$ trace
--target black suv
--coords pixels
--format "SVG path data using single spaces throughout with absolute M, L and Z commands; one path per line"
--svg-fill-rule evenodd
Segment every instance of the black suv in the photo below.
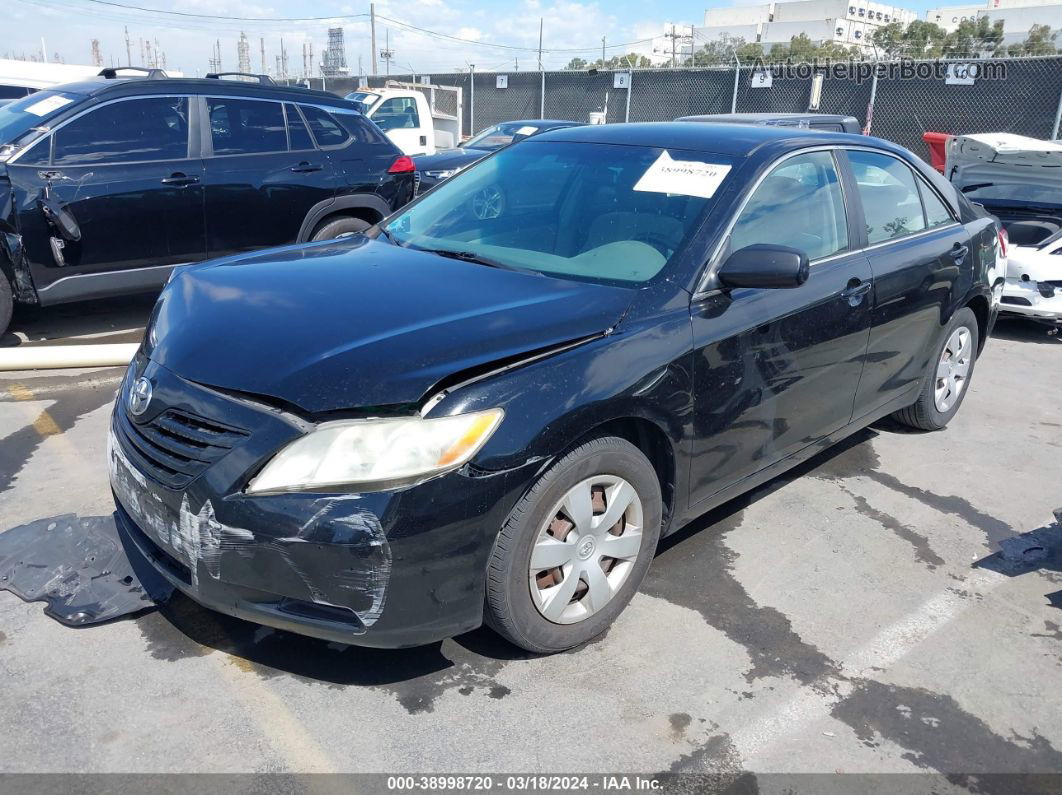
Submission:
M 205 79 L 166 78 L 161 72 L 131 79 L 105 69 L 97 79 L 55 87 L 0 106 L 0 271 L 0 334 L 9 322 L 13 300 L 43 305 L 157 289 L 165 283 L 173 266 L 279 245 L 331 238 L 368 228 L 413 197 L 414 164 L 349 102 L 327 93 L 274 85 L 265 77 L 254 83 L 212 75 Z

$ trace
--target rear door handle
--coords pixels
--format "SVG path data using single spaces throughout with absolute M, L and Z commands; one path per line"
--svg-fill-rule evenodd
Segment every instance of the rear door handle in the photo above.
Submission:
M 873 286 L 871 281 L 863 281 L 853 278 L 849 282 L 847 287 L 840 293 L 841 297 L 849 301 L 852 306 L 857 306 L 862 300 L 863 296 L 870 292 Z
M 964 260 L 969 251 L 969 247 L 960 243 L 956 242 L 952 248 L 950 253 L 954 260 L 958 263 Z
M 322 170 L 323 166 L 317 164 L 313 164 L 304 161 L 290 168 L 291 171 L 297 173 L 310 173 Z
M 184 173 L 177 172 L 167 177 L 162 179 L 161 183 L 166 185 L 181 186 L 196 184 L 200 181 L 198 176 L 184 174 Z

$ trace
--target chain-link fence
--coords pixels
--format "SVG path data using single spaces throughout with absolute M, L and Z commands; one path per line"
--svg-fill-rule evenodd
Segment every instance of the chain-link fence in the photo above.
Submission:
M 310 80 L 311 86 L 343 95 L 362 85 L 381 87 L 391 80 L 461 87 L 465 136 L 502 121 L 539 118 L 565 119 L 588 122 L 598 113 L 609 123 L 671 120 L 684 115 L 738 112 L 774 113 L 816 111 L 853 116 L 873 134 L 896 142 L 925 155 L 924 131 L 952 133 L 1012 132 L 1039 138 L 1057 138 L 1062 97 L 1062 57 L 975 60 L 979 72 L 972 80 L 960 61 L 893 62 L 762 67 L 743 66 L 615 71 L 512 72 L 499 82 L 499 73 L 460 73 Z

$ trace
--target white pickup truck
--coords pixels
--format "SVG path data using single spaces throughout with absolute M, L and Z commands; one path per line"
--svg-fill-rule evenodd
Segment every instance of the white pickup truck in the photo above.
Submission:
M 361 105 L 363 114 L 369 118 L 408 156 L 433 154 L 440 148 L 452 148 L 460 141 L 461 131 L 462 101 L 461 89 L 456 87 L 390 81 L 385 88 L 363 88 L 349 94 L 345 98 Z

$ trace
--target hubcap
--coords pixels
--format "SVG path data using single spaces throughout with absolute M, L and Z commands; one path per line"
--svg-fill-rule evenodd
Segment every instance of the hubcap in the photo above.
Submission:
M 535 606 L 546 619 L 559 624 L 569 624 L 584 620 L 602 609 L 620 589 L 629 575 L 640 552 L 643 526 L 642 503 L 633 486 L 618 476 L 596 475 L 573 486 L 554 507 L 541 527 L 531 552 L 529 568 L 530 591 Z
M 935 389 L 935 405 L 938 411 L 945 413 L 954 406 L 966 385 L 973 355 L 971 331 L 965 327 L 959 327 L 950 336 L 942 351 L 936 374 Z

